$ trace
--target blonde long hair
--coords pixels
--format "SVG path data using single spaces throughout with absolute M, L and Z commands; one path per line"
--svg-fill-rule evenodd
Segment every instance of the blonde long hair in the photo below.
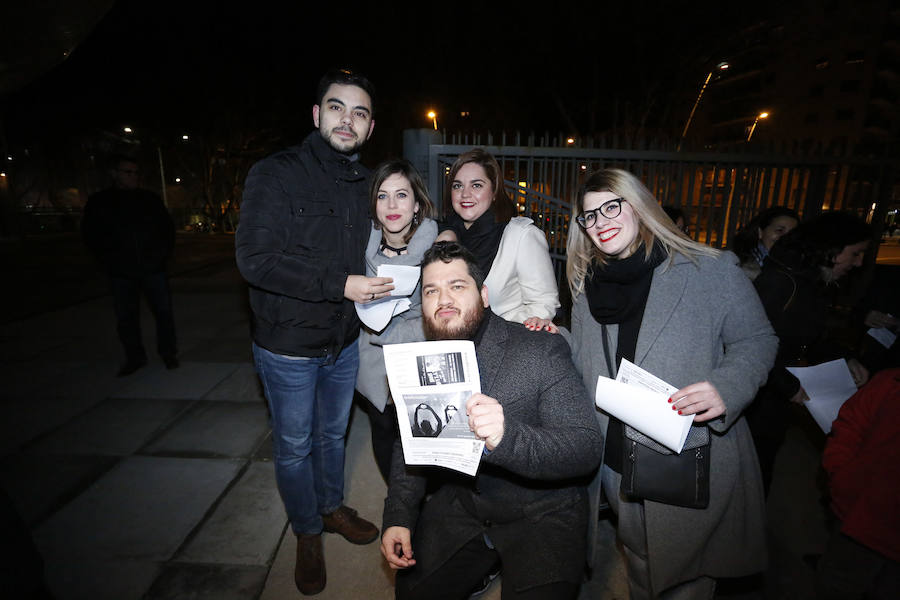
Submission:
M 693 262 L 700 256 L 717 256 L 719 251 L 694 241 L 678 229 L 646 186 L 636 177 L 628 171 L 613 168 L 596 171 L 590 175 L 580 189 L 576 200 L 573 204 L 568 232 L 566 273 L 570 290 L 574 299 L 584 291 L 584 281 L 593 266 L 600 268 L 607 263 L 607 258 L 594 244 L 585 230 L 577 224 L 575 217 L 583 213 L 585 194 L 593 192 L 610 192 L 626 200 L 636 216 L 639 229 L 639 237 L 645 247 L 645 258 L 649 259 L 655 241 L 659 240 L 670 258 L 675 253 L 680 253 Z

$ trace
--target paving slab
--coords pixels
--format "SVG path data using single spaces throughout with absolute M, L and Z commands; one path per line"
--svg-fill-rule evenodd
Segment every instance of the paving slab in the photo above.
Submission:
M 54 600 L 141 600 L 158 575 L 160 568 L 159 562 L 144 560 L 87 560 L 76 555 L 72 555 L 45 569 L 45 580 Z
M 140 450 L 142 454 L 164 455 L 169 456 L 249 457 L 253 453 L 268 430 L 268 419 L 265 406 L 258 403 L 229 403 L 205 401 L 197 401 L 173 426 Z
M 193 537 L 177 555 L 176 561 L 187 563 L 207 563 L 268 566 L 273 558 L 287 523 L 287 517 L 279 496 L 272 463 L 252 462 L 236 484 L 222 498 L 211 516 L 207 518 Z
M 242 363 L 252 361 L 252 355 L 250 339 L 245 329 L 241 338 L 232 339 L 202 338 L 180 339 L 179 344 L 181 350 L 178 356 L 184 361 L 225 362 Z
M 33 526 L 59 507 L 61 503 L 75 496 L 112 467 L 118 461 L 118 457 L 106 456 L 32 455 L 16 454 L 4 458 L 0 465 L 0 483 L 12 500 L 18 513 L 29 527 Z
M 252 363 L 248 362 L 238 365 L 234 372 L 210 391 L 203 399 L 210 400 L 233 401 L 248 402 L 255 401 L 265 405 L 266 401 L 259 378 Z
M 202 600 L 246 600 L 257 597 L 265 582 L 268 568 L 261 566 L 231 565 L 208 565 L 169 563 L 163 567 L 159 576 L 142 600 L 168 600 L 179 599 Z
M 93 485 L 36 529 L 33 534 L 36 545 L 47 561 L 49 570 L 76 557 L 87 559 L 167 560 L 171 557 L 238 473 L 243 461 L 232 460 L 163 458 L 135 456 L 124 459 Z
M 36 395 L 23 399 L 2 402 L 3 417 L 0 421 L 0 455 L 5 455 L 13 452 L 28 442 L 55 429 L 75 416 L 85 411 L 102 400 L 98 397 L 64 398 L 48 398 Z
M 40 454 L 130 455 L 140 449 L 151 437 L 170 423 L 194 401 L 188 400 L 169 400 L 121 398 L 113 398 L 102 401 L 37 441 L 25 447 L 26 452 Z
M 60 336 L 52 338 L 15 335 L 8 334 L 8 327 L 3 327 L 0 331 L 0 360 L 3 364 L 18 363 L 25 363 L 34 359 L 39 355 L 47 350 L 65 345 L 71 340 L 66 336 Z
M 159 398 L 186 399 L 201 398 L 233 372 L 237 367 L 232 363 L 183 362 L 179 368 L 170 371 L 165 369 L 163 365 L 152 363 L 128 377 L 129 384 L 116 393 L 116 397 L 129 398 Z
M 66 354 L 66 359 L 57 360 L 43 357 L 37 361 L 20 365 L 13 363 L 4 365 L 0 373 L 4 382 L 3 399 L 28 399 L 33 401 L 38 398 L 92 398 L 98 401 L 127 386 L 129 382 L 124 378 L 115 377 L 118 367 L 116 359 L 102 361 L 82 360 L 73 360 L 78 354 Z

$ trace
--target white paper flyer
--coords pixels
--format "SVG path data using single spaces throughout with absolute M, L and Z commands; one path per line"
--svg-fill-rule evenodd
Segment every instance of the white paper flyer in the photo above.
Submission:
M 840 409 L 844 402 L 858 390 L 844 358 L 831 361 L 810 367 L 788 367 L 787 370 L 797 377 L 810 399 L 804 404 L 824 433 L 829 433 L 833 422 L 837 417 Z
M 405 463 L 411 465 L 431 465 L 445 467 L 475 476 L 485 445 L 469 429 L 466 414 L 466 403 L 473 394 L 480 392 L 480 380 L 474 344 L 467 340 L 451 340 L 384 345 L 384 358 L 390 389 L 396 407 Z
M 392 317 L 409 309 L 411 303 L 408 297 L 414 292 L 419 280 L 420 268 L 416 266 L 410 266 L 383 264 L 377 270 L 377 277 L 392 277 L 394 288 L 388 296 L 373 302 L 363 303 L 355 303 L 357 313 L 361 321 L 373 331 L 380 332 L 386 327 Z
M 659 443 L 676 452 L 680 453 L 691 427 L 694 415 L 680 415 L 673 411 L 667 399 L 678 389 L 623 358 L 615 380 L 599 376 L 595 397 L 595 402 L 598 407 Z

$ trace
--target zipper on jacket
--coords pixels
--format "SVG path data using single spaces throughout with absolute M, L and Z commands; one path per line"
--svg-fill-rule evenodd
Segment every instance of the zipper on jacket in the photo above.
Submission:
M 695 500 L 700 500 L 700 482 L 704 476 L 703 465 L 702 461 L 703 457 L 702 447 L 698 447 L 695 452 L 695 457 L 697 464 L 697 474 L 695 478 Z
M 629 484 L 629 489 L 634 489 L 634 481 L 636 466 L 636 448 L 637 442 L 631 439 L 631 447 L 628 458 L 631 463 L 631 474 Z

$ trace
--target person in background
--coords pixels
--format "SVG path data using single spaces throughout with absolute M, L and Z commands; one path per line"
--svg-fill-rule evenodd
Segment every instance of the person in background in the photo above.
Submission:
M 777 341 L 751 284 L 739 268 L 735 257 L 688 239 L 666 215 L 649 190 L 633 174 L 617 169 L 605 169 L 588 176 L 573 206 L 567 249 L 567 275 L 573 299 L 571 340 L 574 360 L 589 393 L 584 402 L 593 400 L 599 376 L 615 378 L 622 360 L 627 360 L 677 388 L 667 402 L 678 414 L 694 416 L 689 438 L 706 441 L 681 452 L 691 464 L 707 455 L 710 461 L 701 473 L 667 470 L 658 483 L 669 499 L 671 490 L 708 489 L 708 503 L 664 501 L 626 493 L 626 471 L 643 469 L 638 453 L 652 459 L 652 440 L 634 441 L 641 437 L 629 426 L 600 410 L 595 411 L 605 438 L 603 462 L 591 490 L 592 508 L 589 524 L 596 531 L 601 488 L 617 518 L 617 535 L 624 548 L 631 600 L 658 598 L 713 598 L 717 577 L 737 577 L 758 573 L 765 567 L 765 514 L 761 478 L 743 413 L 774 363 Z
M 842 405 L 825 447 L 822 463 L 827 474 L 831 508 L 838 521 L 817 567 L 816 590 L 818 600 L 893 599 L 900 597 L 900 368 L 883 370 Z
M 494 313 L 507 320 L 524 324 L 531 330 L 558 331 L 552 321 L 560 304 L 556 280 L 545 235 L 529 218 L 517 216 L 517 207 L 504 190 L 502 171 L 495 158 L 483 149 L 476 148 L 460 155 L 449 170 L 445 195 L 451 201 L 445 208 L 445 222 L 438 241 L 457 240 L 474 254 L 482 271 L 487 273 L 486 285 L 491 295 L 490 304 Z
M 375 169 L 370 187 L 370 212 L 375 217 L 365 252 L 366 276 L 375 277 L 380 264 L 418 266 L 426 250 L 432 246 L 437 235 L 437 224 L 431 219 L 434 209 L 421 176 L 407 160 L 395 159 L 383 163 Z M 388 389 L 383 351 L 384 344 L 424 341 L 421 307 L 421 286 L 417 287 L 409 297 L 411 304 L 408 310 L 394 316 L 382 331 L 376 333 L 363 326 L 359 339 L 360 365 L 356 386 L 357 390 L 370 401 L 365 406 L 370 418 L 373 451 L 378 468 L 387 483 L 389 476 L 394 443 L 399 437 L 396 412 Z
M 687 224 L 684 211 L 680 208 L 672 206 L 664 206 L 663 209 L 666 214 L 675 224 L 676 228 L 683 232 L 686 236 L 690 237 L 690 229 Z
M 112 170 L 113 186 L 91 196 L 86 204 L 82 224 L 84 242 L 105 268 L 110 278 L 117 324 L 117 332 L 125 353 L 125 360 L 118 372 L 119 377 L 130 375 L 147 364 L 147 355 L 143 345 L 140 322 L 140 296 L 144 295 L 155 318 L 157 350 L 167 369 L 178 368 L 175 322 L 166 268 L 174 248 L 175 236 L 173 219 L 157 194 L 139 187 L 139 170 L 136 160 L 125 156 L 117 156 Z
M 767 493 L 771 482 L 776 455 L 783 442 L 791 420 L 790 402 L 801 404 L 809 398 L 797 379 L 785 367 L 814 365 L 845 356 L 856 386 L 864 385 L 869 377 L 867 368 L 851 356 L 829 328 L 830 317 L 829 296 L 852 270 L 861 266 L 865 253 L 872 241 L 873 233 L 869 225 L 853 215 L 841 212 L 829 212 L 805 222 L 781 238 L 772 248 L 759 275 L 754 283 L 767 315 L 779 339 L 778 355 L 767 381 L 748 410 L 748 417 Z
M 764 210 L 754 217 L 735 236 L 732 246 L 734 252 L 741 262 L 741 267 L 751 280 L 755 280 L 760 272 L 766 257 L 777 240 L 796 227 L 800 221 L 798 214 L 792 209 L 781 206 L 774 206 Z

